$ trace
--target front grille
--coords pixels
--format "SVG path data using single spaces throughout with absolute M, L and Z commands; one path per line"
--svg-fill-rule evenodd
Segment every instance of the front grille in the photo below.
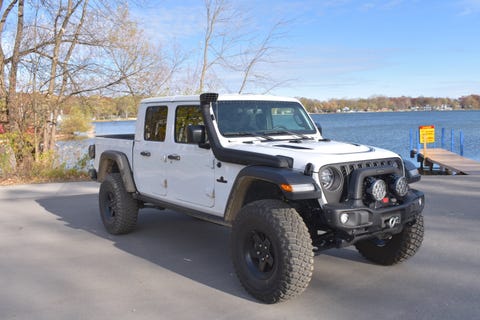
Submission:
M 354 170 L 366 168 L 371 168 L 385 166 L 391 166 L 398 167 L 403 173 L 403 162 L 398 158 L 390 158 L 386 159 L 379 159 L 362 161 L 345 163 L 330 165 L 328 166 L 336 168 L 341 174 L 343 179 L 343 187 L 338 190 L 331 192 L 327 190 L 323 190 L 328 203 L 337 203 L 346 201 L 348 196 L 348 185 L 350 181 L 350 177 Z
M 333 166 L 338 168 L 342 174 L 344 178 L 348 177 L 355 169 L 370 168 L 384 166 L 394 166 L 402 168 L 402 162 L 398 159 L 376 159 L 378 160 L 360 161 L 362 162 L 348 163 L 336 165 Z M 349 179 L 344 179 L 347 180 Z

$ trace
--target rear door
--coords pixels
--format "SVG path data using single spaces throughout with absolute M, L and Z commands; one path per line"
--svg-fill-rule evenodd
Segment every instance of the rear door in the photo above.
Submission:
M 166 196 L 168 185 L 166 174 L 166 137 L 167 127 L 168 107 L 161 105 L 153 105 L 147 107 L 143 114 L 139 114 L 139 119 L 136 121 L 141 121 L 141 117 L 144 117 L 143 137 L 137 136 L 135 143 L 133 153 L 134 178 L 138 190 L 144 195 L 153 197 Z

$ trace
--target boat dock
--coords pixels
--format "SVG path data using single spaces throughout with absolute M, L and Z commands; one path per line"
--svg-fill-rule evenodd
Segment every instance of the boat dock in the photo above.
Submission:
M 412 155 L 417 154 L 417 160 L 420 164 L 420 171 L 425 173 L 425 167 L 428 167 L 429 171 L 432 172 L 434 165 L 438 166 L 441 172 L 448 174 L 479 175 L 480 175 L 480 162 L 467 158 L 441 148 L 433 148 L 419 151 L 412 149 Z

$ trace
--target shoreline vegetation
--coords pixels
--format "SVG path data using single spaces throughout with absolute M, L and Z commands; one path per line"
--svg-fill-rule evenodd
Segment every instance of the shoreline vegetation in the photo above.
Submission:
M 36 159 L 22 150 L 15 152 L 11 143 L 0 135 L 0 186 L 16 185 L 21 184 L 36 184 L 43 183 L 66 182 L 88 181 L 90 178 L 88 174 L 88 163 L 89 161 L 87 153 L 83 155 L 79 154 L 74 155 L 76 162 L 73 166 L 69 166 L 59 161 L 59 150 L 55 149 L 44 153 Z M 31 148 L 26 147 L 27 151 Z M 20 159 L 16 158 L 20 155 Z M 66 140 L 71 142 L 71 139 Z
M 471 95 L 454 98 L 430 97 L 408 97 L 404 96 L 398 97 L 374 96 L 369 98 L 347 99 L 338 99 L 322 100 L 300 97 L 298 98 L 310 113 L 327 113 L 350 112 L 376 112 L 421 111 L 440 111 L 463 110 L 480 110 L 480 95 Z

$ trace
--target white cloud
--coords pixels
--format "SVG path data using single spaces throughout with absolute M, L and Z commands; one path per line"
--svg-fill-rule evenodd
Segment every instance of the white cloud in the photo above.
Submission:
M 480 13 L 480 0 L 460 0 L 457 5 L 460 7 L 460 11 L 461 9 L 460 15 L 471 15 Z

